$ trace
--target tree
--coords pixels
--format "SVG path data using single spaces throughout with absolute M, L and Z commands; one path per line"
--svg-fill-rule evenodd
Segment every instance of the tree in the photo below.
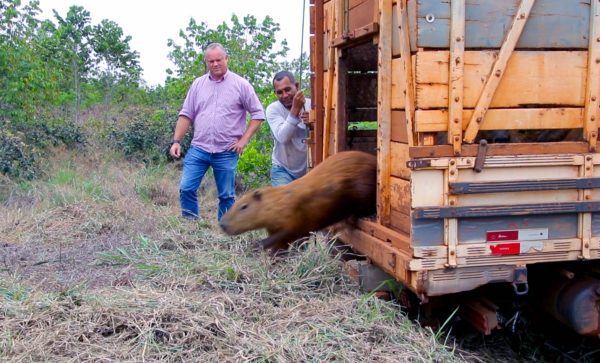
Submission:
M 175 65 L 175 71 L 169 69 L 167 83 L 177 88 L 177 99 L 180 99 L 192 80 L 205 72 L 203 60 L 203 50 L 209 44 L 215 42 L 221 43 L 230 53 L 229 68 L 249 80 L 256 90 L 262 100 L 272 95 L 271 77 L 279 68 L 278 60 L 286 56 L 288 49 L 286 40 L 282 41 L 280 49 L 276 50 L 277 41 L 275 35 L 280 29 L 279 24 L 274 22 L 268 15 L 260 24 L 254 16 L 248 15 L 241 20 L 235 15 L 231 16 L 231 26 L 225 22 L 219 25 L 214 29 L 209 29 L 205 22 L 197 23 L 192 17 L 185 31 L 181 30 L 179 35 L 183 42 L 182 46 L 169 38 L 168 45 L 172 49 L 169 54 L 169 58 Z
M 139 63 L 139 55 L 136 51 L 132 51 L 129 44 L 131 36 L 124 37 L 122 28 L 116 23 L 110 20 L 104 19 L 101 23 L 95 26 L 93 31 L 92 44 L 96 59 L 94 71 L 99 80 L 101 80 L 105 89 L 105 103 L 108 104 L 111 102 L 114 90 L 118 83 L 130 84 L 139 82 L 141 71 Z
M 67 65 L 69 66 L 75 94 L 75 105 L 74 120 L 78 124 L 81 107 L 81 83 L 89 77 L 92 66 L 92 39 L 93 29 L 90 23 L 90 12 L 79 6 L 71 6 L 68 11 L 66 18 L 62 18 L 54 9 L 54 15 L 58 23 L 56 35 L 63 45 L 61 55 Z

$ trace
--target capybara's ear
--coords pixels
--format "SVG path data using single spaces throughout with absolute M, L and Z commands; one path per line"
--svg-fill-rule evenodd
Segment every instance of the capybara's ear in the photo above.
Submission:
M 255 199 L 259 201 L 261 200 L 262 196 L 262 194 L 260 190 L 255 190 L 257 191 L 254 191 L 253 195 L 254 199 Z

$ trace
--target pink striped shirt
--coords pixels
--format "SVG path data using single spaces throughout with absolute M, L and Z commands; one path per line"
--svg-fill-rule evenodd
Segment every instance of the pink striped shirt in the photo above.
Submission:
M 213 80 L 208 73 L 194 80 L 188 92 L 179 115 L 187 117 L 192 121 L 194 133 L 192 141 L 192 145 L 196 146 L 209 153 L 222 152 L 226 150 L 240 139 L 246 128 L 246 113 L 250 114 L 252 120 L 264 120 L 264 110 L 252 86 L 249 82 L 240 76 L 228 70 L 220 81 Z

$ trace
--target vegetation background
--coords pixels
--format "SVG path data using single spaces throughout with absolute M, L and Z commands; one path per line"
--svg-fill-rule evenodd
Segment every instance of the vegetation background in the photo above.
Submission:
M 231 53 L 230 68 L 250 80 L 264 105 L 274 100 L 270 77 L 279 69 L 303 70 L 302 84 L 309 85 L 308 56 L 286 63 L 287 47 L 275 48 L 279 27 L 269 16 L 261 21 L 252 16 L 234 17 L 213 29 L 192 18 L 178 39 L 169 40 L 170 58 L 175 65 L 164 85 L 148 88 L 140 78 L 139 54 L 130 48 L 130 39 L 117 23 L 107 19 L 92 25 L 89 11 L 73 5 L 66 14 L 54 13 L 54 20 L 40 20 L 39 1 L 0 0 L 0 361 L 217 361 L 282 362 L 335 361 L 422 362 L 504 361 L 537 360 L 544 351 L 535 347 L 519 353 L 478 336 L 456 342 L 443 330 L 423 329 L 408 318 L 399 305 L 359 291 L 342 271 L 343 263 L 333 248 L 332 236 L 317 234 L 295 247 L 282 259 L 253 251 L 249 246 L 262 232 L 252 233 L 233 238 L 222 235 L 215 223 L 215 190 L 208 177 L 200 190 L 204 222 L 188 222 L 178 218 L 179 165 L 167 155 L 177 113 L 192 80 L 205 72 L 201 51 L 209 42 L 222 42 Z M 268 183 L 272 142 L 268 126 L 264 124 L 240 159 L 239 169 L 241 190 Z

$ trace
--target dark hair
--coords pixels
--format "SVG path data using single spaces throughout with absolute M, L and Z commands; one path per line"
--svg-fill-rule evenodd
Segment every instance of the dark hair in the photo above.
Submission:
M 296 80 L 293 74 L 289 71 L 280 71 L 276 73 L 273 79 L 273 88 L 274 86 L 274 82 L 276 81 L 280 81 L 287 77 L 290 81 L 291 82 L 294 84 L 296 83 Z

